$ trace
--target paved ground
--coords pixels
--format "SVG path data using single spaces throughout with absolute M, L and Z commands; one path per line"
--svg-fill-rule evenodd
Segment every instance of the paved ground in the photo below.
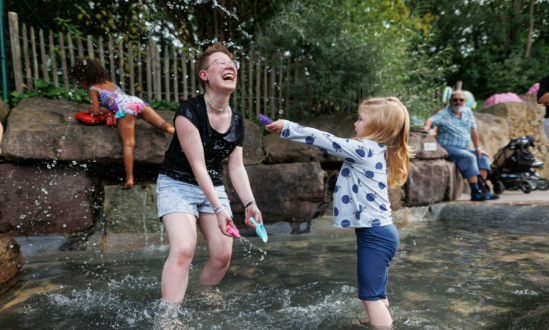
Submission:
M 499 196 L 502 197 L 498 200 L 479 202 L 470 202 L 470 194 L 462 194 L 461 198 L 453 203 L 462 204 L 473 204 L 477 205 L 481 204 L 502 205 L 530 206 L 549 206 L 549 190 L 543 191 L 535 190 L 528 194 L 526 194 L 521 191 L 510 191 L 506 190 Z

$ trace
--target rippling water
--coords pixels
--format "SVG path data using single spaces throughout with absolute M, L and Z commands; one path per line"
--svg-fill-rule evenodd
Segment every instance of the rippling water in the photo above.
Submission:
M 0 297 L 0 323 L 3 329 L 367 329 L 350 324 L 360 315 L 365 315 L 364 307 L 357 298 L 356 279 L 356 244 L 353 232 L 342 230 L 340 235 L 298 235 L 270 237 L 267 245 L 254 238 L 249 241 L 262 248 L 264 252 L 235 240 L 233 259 L 227 275 L 218 288 L 225 302 L 213 303 L 203 300 L 196 292 L 199 273 L 207 257 L 206 247 L 202 243 L 197 250 L 191 271 L 189 290 L 185 303 L 175 312 L 168 313 L 160 300 L 160 275 L 167 253 L 167 247 L 151 248 L 143 251 L 112 254 L 70 252 L 26 257 L 24 282 Z M 388 296 L 396 329 L 549 329 L 549 226 L 496 227 L 460 222 L 429 222 L 402 229 L 400 249 L 389 270 Z

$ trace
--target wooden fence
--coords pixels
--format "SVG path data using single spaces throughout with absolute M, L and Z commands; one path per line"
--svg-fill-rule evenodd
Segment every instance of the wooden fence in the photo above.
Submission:
M 110 75 L 110 80 L 118 85 L 127 93 L 149 101 L 156 100 L 176 101 L 194 97 L 203 91 L 198 81 L 195 60 L 199 55 L 199 51 L 191 48 L 164 47 L 163 57 L 155 40 L 150 40 L 148 44 L 137 42 L 126 43 L 109 38 L 105 40 L 101 37 L 95 40 L 90 36 L 85 39 L 60 32 L 56 37 L 51 30 L 46 38 L 41 28 L 36 35 L 34 27 L 27 28 L 24 23 L 19 30 L 18 15 L 9 11 L 9 32 L 11 45 L 16 92 L 23 93 L 24 89 L 32 89 L 36 87 L 36 81 L 41 79 L 58 87 L 62 84 L 65 90 L 80 88 L 69 77 L 71 68 L 79 59 L 88 58 L 97 60 L 106 68 Z M 295 63 L 293 72 L 290 58 L 276 53 L 267 60 L 258 54 L 236 53 L 236 60 L 240 62 L 238 85 L 232 95 L 231 107 L 247 118 L 257 118 L 260 113 L 267 115 L 274 119 L 290 117 L 289 85 L 303 74 Z

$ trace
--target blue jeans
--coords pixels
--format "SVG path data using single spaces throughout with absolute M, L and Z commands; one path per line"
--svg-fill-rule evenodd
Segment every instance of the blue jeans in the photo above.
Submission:
M 442 146 L 447 150 L 448 154 L 448 160 L 455 162 L 464 179 L 480 175 L 479 169 L 490 170 L 490 166 L 488 156 L 484 155 L 479 159 L 476 151 L 449 146 Z

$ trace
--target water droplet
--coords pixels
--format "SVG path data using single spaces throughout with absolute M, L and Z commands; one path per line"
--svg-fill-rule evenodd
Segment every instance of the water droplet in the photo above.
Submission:
M 279 110 L 279 114 L 283 114 L 283 110 Z
M 66 224 L 64 224 L 63 227 L 66 228 Z

